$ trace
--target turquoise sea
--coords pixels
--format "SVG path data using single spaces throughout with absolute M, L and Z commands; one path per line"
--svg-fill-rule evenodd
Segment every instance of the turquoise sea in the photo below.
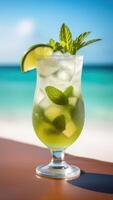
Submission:
M 14 65 L 16 66 L 1 66 L 0 69 L 0 116 L 10 116 L 8 117 L 17 116 L 19 114 L 23 115 L 23 113 L 31 113 L 35 86 L 36 76 L 36 72 L 35 70 L 25 73 L 21 73 L 19 67 L 19 66 Z M 85 65 L 83 69 L 82 82 L 82 88 L 85 105 L 86 115 L 87 118 L 92 119 L 96 119 L 98 118 L 108 120 L 113 120 L 113 67 L 112 65 L 106 66 L 108 65 L 104 66 L 95 65 L 91 64 L 93 65 Z

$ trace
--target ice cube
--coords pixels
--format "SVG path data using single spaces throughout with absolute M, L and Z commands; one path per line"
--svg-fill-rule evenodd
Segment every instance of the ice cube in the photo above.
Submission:
M 60 58 L 59 58 L 57 62 L 58 62 L 59 68 L 57 72 L 55 74 L 56 77 L 61 80 L 70 81 L 71 80 L 74 73 L 75 67 L 74 59 L 72 59 L 65 56 L 67 55 L 63 56 Z
M 62 58 L 60 61 L 61 68 L 68 71 L 70 75 L 73 75 L 75 68 L 75 64 L 74 59 L 70 58 L 69 58 L 65 56 L 63 60 Z
M 35 95 L 35 103 L 37 104 L 41 102 L 44 98 L 45 95 L 43 91 L 42 90 L 42 89 L 37 88 L 35 92 L 35 93 L 39 95 Z
M 70 81 L 72 77 L 70 73 L 70 71 L 62 69 L 58 70 L 54 75 L 56 79 L 57 77 L 59 81 L 59 79 L 65 81 Z
M 60 107 L 55 105 L 50 105 L 45 111 L 44 113 L 48 120 L 49 119 L 51 121 L 53 121 L 56 117 L 60 116 L 63 112 L 63 108 L 61 105 Z
M 55 60 L 57 59 L 51 58 L 44 58 L 46 59 L 42 59 L 38 61 L 38 71 L 40 75 L 44 76 L 48 76 L 54 73 L 58 70 L 60 66 L 59 66 L 57 61 Z
M 83 60 L 83 56 L 76 56 L 75 61 L 75 65 L 76 73 L 80 72 L 81 71 L 82 71 Z
M 68 56 L 70 55 L 69 53 L 63 54 L 60 52 L 58 51 L 56 52 L 50 57 L 43 59 L 38 60 L 38 68 L 39 74 L 46 77 L 47 75 L 47 77 L 51 75 L 55 75 L 59 79 L 69 81 L 71 80 L 73 75 L 75 71 L 75 56 Z M 63 56 L 60 56 L 61 55 Z
M 46 98 L 43 98 L 41 102 L 40 100 L 39 106 L 40 106 L 44 109 L 45 109 L 50 106 L 51 102 Z
M 70 121 L 66 123 L 66 127 L 64 131 L 63 132 L 64 135 L 68 138 L 72 136 L 75 132 L 77 129 L 77 127 L 75 123 L 71 120 Z
M 83 60 L 83 56 L 76 56 L 75 59 L 75 68 L 71 82 L 73 85 L 77 85 L 75 84 L 80 85 L 81 83 L 81 78 L 82 70 Z

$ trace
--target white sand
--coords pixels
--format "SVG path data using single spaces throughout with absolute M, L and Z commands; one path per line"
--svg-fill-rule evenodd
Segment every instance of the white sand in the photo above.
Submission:
M 82 133 L 77 141 L 66 150 L 66 152 L 71 154 L 83 157 L 87 157 L 101 160 L 106 161 L 113 162 L 113 125 L 112 121 L 107 121 L 107 122 L 100 120 L 95 122 L 93 121 L 87 122 L 87 119 L 86 121 Z M 22 116 L 17 116 L 19 117 L 12 116 L 11 118 L 7 117 L 0 117 L 0 137 L 3 138 L 9 139 L 26 143 L 45 147 L 39 140 L 36 136 L 33 129 L 31 119 L 31 118 L 28 114 L 28 116 L 22 118 Z

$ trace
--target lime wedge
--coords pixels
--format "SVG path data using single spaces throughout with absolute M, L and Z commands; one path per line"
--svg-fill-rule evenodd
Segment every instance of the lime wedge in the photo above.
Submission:
M 43 58 L 47 56 L 51 56 L 53 52 L 53 50 L 51 46 L 43 44 L 39 44 L 35 45 L 28 49 L 28 50 L 24 55 L 21 62 L 21 71 L 24 72 L 28 71 L 37 67 L 38 65 L 38 59 L 39 59 Z

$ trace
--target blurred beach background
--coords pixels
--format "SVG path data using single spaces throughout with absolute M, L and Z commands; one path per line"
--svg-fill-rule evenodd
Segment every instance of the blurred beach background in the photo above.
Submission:
M 102 41 L 87 47 L 86 47 L 77 54 L 84 56 L 84 62 L 82 78 L 82 88 L 85 106 L 85 124 L 82 133 L 77 141 L 68 148 L 66 152 L 79 156 L 93 158 L 106 161 L 113 162 L 113 0 L 95 0 L 95 2 L 86 0 L 87 1 L 80 0 L 77 2 L 73 0 L 69 1 L 64 0 L 60 1 L 59 0 L 41 1 L 11 1 L 1 2 L 0 11 L 1 11 L 0 16 L 0 137 L 30 144 L 44 146 L 35 135 L 32 125 L 32 107 L 35 87 L 36 79 L 36 71 L 34 70 L 27 73 L 21 73 L 19 64 L 24 51 L 34 44 L 39 43 L 47 43 L 51 37 L 58 39 L 57 37 L 60 25 L 64 22 L 69 26 L 72 31 L 74 37 L 75 37 L 82 32 L 88 31 L 92 31 L 91 37 L 90 35 L 88 39 L 97 37 L 102 38 Z

